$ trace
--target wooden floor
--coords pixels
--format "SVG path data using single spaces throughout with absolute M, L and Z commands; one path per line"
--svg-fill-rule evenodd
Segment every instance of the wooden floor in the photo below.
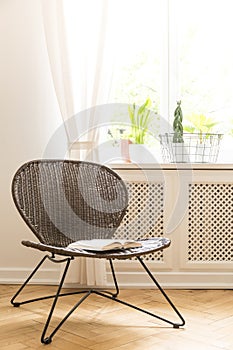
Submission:
M 91 295 L 65 323 L 55 336 L 52 343 L 46 346 L 40 343 L 40 337 L 51 300 L 41 301 L 31 304 L 23 305 L 19 308 L 11 307 L 9 300 L 18 287 L 11 285 L 0 285 L 0 350 L 42 349 L 71 350 L 153 350 L 182 350 L 186 349 L 193 350 L 233 350 L 233 290 L 167 290 L 167 292 L 186 320 L 185 328 L 175 329 L 166 324 L 147 315 L 95 295 Z M 131 302 L 153 309 L 165 316 L 170 316 L 175 322 L 173 311 L 166 307 L 164 299 L 160 297 L 159 292 L 150 290 L 134 290 L 122 290 L 120 294 L 121 299 L 127 299 Z M 53 324 L 73 305 L 78 296 L 63 297 L 59 302 L 57 312 Z M 55 291 L 55 286 L 29 286 L 27 290 L 27 296 L 36 296 Z

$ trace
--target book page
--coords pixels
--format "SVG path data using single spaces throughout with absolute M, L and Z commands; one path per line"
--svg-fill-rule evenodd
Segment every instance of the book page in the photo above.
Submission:
M 72 249 L 79 249 L 97 251 L 115 250 L 118 249 L 127 249 L 135 247 L 140 247 L 142 243 L 135 241 L 131 240 L 127 240 L 101 239 L 93 239 L 91 240 L 80 240 L 69 244 L 67 248 Z

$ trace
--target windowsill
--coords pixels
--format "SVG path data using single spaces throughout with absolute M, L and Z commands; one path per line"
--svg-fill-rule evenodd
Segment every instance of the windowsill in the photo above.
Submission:
M 113 169 L 124 169 L 135 170 L 140 169 L 157 170 L 161 169 L 166 170 L 177 170 L 175 169 L 184 170 L 188 170 L 192 169 L 197 170 L 233 170 L 233 163 L 138 163 L 140 164 L 122 162 L 118 162 L 110 163 L 106 163 L 106 165 Z

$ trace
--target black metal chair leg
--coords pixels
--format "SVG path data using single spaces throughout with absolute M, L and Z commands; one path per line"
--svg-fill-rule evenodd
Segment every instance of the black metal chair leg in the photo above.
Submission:
M 112 293 L 112 297 L 115 298 L 117 297 L 119 293 L 119 289 L 115 273 L 112 260 L 113 259 L 109 259 L 111 270 L 114 283 L 116 292 L 114 293 Z
M 77 308 L 92 292 L 92 290 L 89 290 L 79 301 L 79 302 L 75 304 L 75 305 L 66 315 L 49 336 L 45 338 L 44 337 L 49 324 L 49 322 L 47 321 L 41 338 L 41 342 L 45 344 L 47 344 L 51 343 L 52 339 L 55 334 L 60 328 L 68 318 Z M 54 308 L 53 309 L 54 311 Z M 51 310 L 52 312 L 52 309 Z
M 48 259 L 54 263 L 62 263 L 68 260 L 67 259 L 67 258 L 61 260 L 56 260 L 54 254 L 51 255 L 53 256 L 45 255 L 26 280 L 12 298 L 10 302 L 14 307 L 18 307 L 21 305 L 42 300 L 51 299 L 51 298 L 55 298 L 56 294 L 40 297 L 26 300 L 19 302 L 15 302 L 15 300 L 26 286 L 41 266 L 46 259 Z M 77 294 L 82 294 L 88 292 L 88 290 L 81 290 L 83 291 L 79 291 L 64 293 L 60 293 L 59 297 L 63 296 L 67 296 Z M 75 259 L 72 257 L 70 257 L 70 261 L 71 260 Z
M 113 298 L 102 291 L 94 290 L 92 292 L 96 294 L 115 301 L 119 303 L 132 308 L 139 311 L 149 315 L 160 320 L 172 325 L 174 329 L 175 328 L 178 328 L 185 325 L 185 320 L 172 302 L 159 284 L 150 271 L 143 261 L 140 257 L 137 257 L 139 261 L 149 276 L 160 291 L 176 314 L 177 314 L 181 321 L 180 323 L 176 323 L 164 318 L 144 309 L 140 308 L 125 301 L 121 300 L 117 298 Z M 112 275 L 115 276 L 115 274 Z
M 71 258 L 67 258 L 66 261 L 66 265 L 64 269 L 63 274 L 61 278 L 60 283 L 58 287 L 57 292 L 55 296 L 49 313 L 44 329 L 42 333 L 41 340 L 42 343 L 47 344 L 51 343 L 52 339 L 52 335 L 45 337 L 46 333 L 48 328 L 54 311 L 59 295 L 65 279 L 70 263 Z
M 111 295 L 112 298 L 116 298 L 118 296 L 119 292 L 119 288 L 118 286 L 116 277 L 113 265 L 112 259 L 109 259 L 110 266 L 115 288 L 115 292 L 109 291 L 110 290 L 100 289 L 101 293 L 105 293 L 106 294 Z M 92 293 L 95 293 L 95 291 L 93 288 Z
M 47 255 L 42 258 L 42 259 L 29 276 L 21 286 L 19 289 L 12 298 L 10 302 L 15 307 L 19 307 L 19 306 L 28 302 L 30 302 L 31 301 L 20 302 L 16 302 L 14 301 L 16 298 L 21 292 L 28 283 L 32 278 L 38 270 L 40 267 L 49 256 Z
M 11 299 L 11 304 L 16 307 L 19 307 L 20 305 L 42 300 L 53 298 L 54 299 L 42 333 L 41 340 L 42 344 L 47 344 L 51 343 L 53 336 L 66 320 L 81 303 L 94 291 L 90 290 L 84 290 L 65 293 L 60 293 L 66 277 L 70 263 L 70 261 L 74 259 L 73 257 L 69 257 L 64 259 L 56 260 L 54 254 L 51 255 L 53 256 L 45 255 L 32 272 L 19 289 Z M 19 295 L 41 266 L 47 258 L 51 261 L 55 263 L 60 263 L 67 262 L 63 272 L 56 294 L 47 296 L 30 299 L 24 301 L 18 302 L 14 301 L 18 295 Z M 73 295 L 77 295 L 79 294 L 85 294 L 67 314 L 57 326 L 54 330 L 49 336 L 45 337 L 48 328 L 57 302 L 59 297 Z M 109 292 L 111 295 L 113 294 Z
M 182 323 L 172 323 L 174 328 L 178 328 L 185 325 L 185 321 L 184 319 L 178 310 L 167 295 L 163 289 L 152 274 L 144 262 L 140 257 L 137 257 L 137 258 L 149 276 L 160 291 L 172 308 L 178 316 L 180 318 L 181 322 Z
M 52 305 L 43 331 L 41 337 L 41 341 L 43 344 L 47 344 L 51 343 L 53 337 L 63 324 L 68 318 L 87 297 L 92 293 L 93 293 L 93 290 L 83 291 L 76 293 L 74 293 L 60 294 L 69 266 L 71 258 L 68 258 L 60 283 L 58 287 L 57 292 Z M 46 333 L 48 328 L 55 308 L 57 301 L 60 296 L 78 294 L 82 294 L 80 293 L 85 293 L 85 294 L 72 308 L 66 315 L 59 323 L 49 336 L 46 337 Z

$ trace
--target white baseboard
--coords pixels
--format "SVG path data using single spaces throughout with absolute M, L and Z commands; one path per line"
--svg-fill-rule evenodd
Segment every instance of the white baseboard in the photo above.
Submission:
M 156 272 L 155 277 L 158 281 L 164 288 L 173 289 L 233 289 L 233 273 L 223 272 L 169 272 Z M 120 288 L 149 288 L 153 287 L 153 282 L 149 278 L 144 272 L 132 272 L 130 273 L 121 271 L 117 273 L 117 277 Z M 111 274 L 112 273 L 108 272 L 107 277 L 107 283 L 108 287 L 113 286 Z
M 165 271 L 161 272 L 157 272 L 155 276 L 158 281 L 164 288 L 171 289 L 233 289 L 233 273 L 229 272 L 178 272 Z M 144 272 L 131 271 L 131 272 L 118 271 L 116 274 L 120 288 L 126 289 L 127 288 L 144 289 L 153 287 L 153 283 Z M 31 272 L 29 269 L 17 268 L 0 268 L 0 284 L 22 284 Z M 57 285 L 60 277 L 60 269 L 41 268 L 36 275 L 30 282 L 32 284 Z M 107 271 L 107 283 L 105 287 L 113 287 L 111 272 Z M 77 284 L 66 284 L 63 286 L 77 288 L 84 287 Z
M 0 268 L 0 283 L 3 284 L 22 284 L 31 273 L 33 269 L 21 268 L 12 267 L 10 268 Z M 30 283 L 33 284 L 41 284 L 56 285 L 58 282 L 60 275 L 60 269 L 42 268 L 40 268 L 33 278 Z

